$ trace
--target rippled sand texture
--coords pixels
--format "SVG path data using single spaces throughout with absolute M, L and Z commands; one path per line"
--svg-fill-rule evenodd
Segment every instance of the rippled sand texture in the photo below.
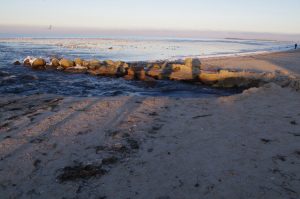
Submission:
M 170 198 L 290 198 L 298 198 L 300 191 L 299 171 L 300 157 L 299 139 L 300 121 L 300 93 L 271 84 L 257 89 L 251 89 L 239 95 L 211 99 L 191 98 L 187 99 L 158 97 L 79 98 L 38 95 L 27 97 L 2 97 L 0 102 L 1 116 L 1 139 L 0 190 L 2 198 Z

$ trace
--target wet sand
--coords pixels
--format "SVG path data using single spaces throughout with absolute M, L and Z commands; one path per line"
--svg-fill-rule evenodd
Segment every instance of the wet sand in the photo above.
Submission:
M 83 98 L 48 95 L 34 95 L 25 97 L 14 95 L 0 97 L 0 198 L 103 198 L 111 199 L 140 198 L 158 199 L 235 198 L 300 198 L 300 92 L 288 87 L 283 88 L 271 82 L 263 87 L 246 90 L 241 94 L 226 97 L 204 98 L 138 97 Z M 232 67 L 249 68 L 257 70 L 285 70 L 291 75 L 300 75 L 300 51 L 286 52 L 242 57 L 205 59 L 202 64 L 211 67 Z

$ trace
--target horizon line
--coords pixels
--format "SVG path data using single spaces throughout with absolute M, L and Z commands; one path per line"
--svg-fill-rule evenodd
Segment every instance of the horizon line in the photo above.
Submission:
M 125 31 L 171 31 L 192 32 L 221 32 L 238 33 L 242 33 L 261 34 L 265 34 L 286 35 L 300 35 L 300 31 L 299 33 L 276 32 L 260 31 L 253 31 L 233 30 L 224 30 L 204 29 L 189 29 L 169 28 L 107 28 L 101 27 L 81 26 L 56 26 L 52 24 L 46 25 L 34 25 L 14 24 L 0 24 L 0 29 L 1 27 L 8 28 L 40 28 L 46 30 L 50 25 L 54 29 L 67 29 L 71 30 L 74 29 L 79 30 L 77 29 L 88 30 L 109 31 L 120 31 L 118 30 Z M 1 29 L 0 32 L 1 34 Z
M 64 35 L 72 35 L 76 37 L 84 35 L 88 37 L 103 36 L 107 34 L 111 36 L 141 36 L 164 37 L 178 37 L 195 38 L 199 37 L 218 38 L 228 38 L 251 39 L 275 40 L 296 41 L 294 40 L 300 41 L 300 33 L 289 33 L 267 32 L 239 31 L 232 30 L 224 31 L 212 30 L 182 29 L 173 29 L 169 28 L 164 29 L 158 28 L 109 28 L 91 27 L 67 27 L 48 25 L 49 26 L 27 25 L 6 25 L 0 24 L 0 35 L 17 35 L 27 37 L 40 37 L 56 37 Z

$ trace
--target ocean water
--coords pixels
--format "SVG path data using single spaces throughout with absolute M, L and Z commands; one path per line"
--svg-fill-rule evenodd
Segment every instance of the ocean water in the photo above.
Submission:
M 42 57 L 48 59 L 53 56 L 64 57 L 72 59 L 78 57 L 85 59 L 136 61 L 170 60 L 183 59 L 186 57 L 199 57 L 224 56 L 263 52 L 288 50 L 293 45 L 288 42 L 227 39 L 218 40 L 208 39 L 145 38 L 132 39 L 116 38 L 59 38 L 50 38 L 28 39 L 0 39 L 0 94 L 7 94 L 12 93 L 25 95 L 43 93 L 78 96 L 116 96 L 120 95 L 175 96 L 198 96 L 202 97 L 230 95 L 239 91 L 230 89 L 226 90 L 214 89 L 198 84 L 169 81 L 159 81 L 154 85 L 148 85 L 147 83 L 138 81 L 127 81 L 121 78 L 95 77 L 89 75 L 79 74 L 68 74 L 57 71 L 35 71 L 22 66 L 14 66 L 12 63 L 17 60 L 22 60 L 28 56 Z

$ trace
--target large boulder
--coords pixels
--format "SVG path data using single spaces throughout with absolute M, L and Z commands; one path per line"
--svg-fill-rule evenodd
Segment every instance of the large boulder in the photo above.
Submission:
M 183 61 L 181 60 L 172 61 L 153 63 L 147 67 L 147 75 L 153 78 L 158 79 L 166 79 L 182 81 L 196 81 L 199 79 L 200 69 L 201 64 L 199 59 L 195 59 L 189 58 Z
M 22 64 L 18 61 L 16 61 L 12 64 L 16 65 L 20 65 Z
M 169 79 L 173 80 L 184 81 L 197 81 L 199 80 L 199 76 L 201 72 L 201 64 L 200 59 L 196 58 L 186 58 L 183 63 L 182 61 L 168 64 L 169 71 L 171 71 L 171 73 L 169 75 Z
M 73 61 L 66 59 L 61 59 L 59 63 L 61 67 L 65 68 L 64 69 L 75 66 L 75 63 Z
M 215 87 L 222 88 L 246 88 L 251 87 L 258 86 L 266 80 L 266 82 L 268 78 L 266 78 L 265 74 L 246 71 L 241 71 L 223 70 L 219 70 L 217 71 L 202 71 L 200 75 L 199 74 L 200 81 L 204 84 Z
M 122 61 L 115 62 L 110 60 L 107 60 L 100 64 L 99 62 L 99 66 L 92 69 L 93 68 L 90 68 L 89 73 L 93 75 L 106 76 L 110 76 L 121 77 L 125 75 L 126 75 L 128 66 L 129 65 L 124 62 L 120 62 Z
M 185 65 L 179 65 L 177 64 L 172 66 L 172 71 L 169 75 L 169 79 L 173 80 L 184 81 L 197 81 L 200 73 L 200 70 L 197 70 Z
M 46 63 L 47 62 L 43 59 L 41 58 L 37 58 L 33 60 L 32 59 L 31 66 L 32 68 L 37 69 L 45 69 Z

